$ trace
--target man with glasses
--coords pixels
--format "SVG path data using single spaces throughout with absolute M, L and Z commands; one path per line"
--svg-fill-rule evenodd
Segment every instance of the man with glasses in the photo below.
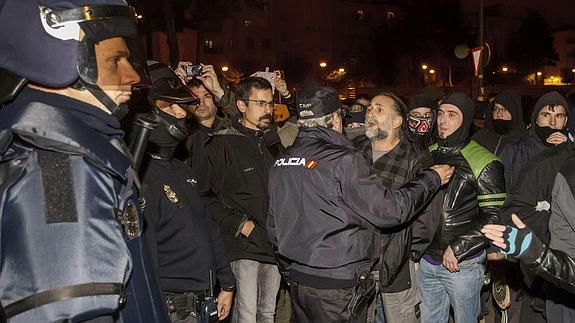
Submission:
M 236 86 L 236 106 L 241 114 L 241 119 L 232 121 L 229 126 L 212 134 L 206 147 L 207 160 L 205 172 L 207 179 L 201 189 L 205 204 L 211 211 L 223 237 L 226 253 L 237 282 L 235 303 L 232 312 L 231 322 L 273 322 L 277 295 L 280 283 L 280 275 L 277 268 L 271 245 L 266 237 L 266 222 L 268 206 L 267 177 L 276 155 L 283 150 L 279 140 L 267 141 L 263 133 L 272 125 L 274 104 L 271 85 L 267 80 L 257 77 L 247 77 Z
M 486 127 L 478 131 L 472 138 L 475 141 L 486 148 L 492 153 L 500 156 L 505 146 L 510 143 L 518 141 L 528 134 L 528 130 L 526 129 L 523 117 L 523 109 L 521 103 L 521 97 L 517 94 L 513 92 L 503 92 L 495 96 L 489 104 L 489 108 L 490 114 L 486 114 Z

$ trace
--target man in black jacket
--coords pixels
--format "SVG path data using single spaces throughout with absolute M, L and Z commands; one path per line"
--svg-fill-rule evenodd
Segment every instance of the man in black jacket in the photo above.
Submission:
M 370 175 L 371 166 L 342 133 L 341 103 L 334 88 L 309 85 L 298 94 L 299 121 L 300 131 L 295 142 L 282 157 L 276 160 L 270 174 L 270 205 L 267 222 L 269 239 L 277 249 L 283 272 L 290 281 L 294 322 L 343 322 L 353 321 L 350 310 L 346 307 L 351 301 L 360 277 L 369 273 L 379 253 L 377 227 L 395 227 L 415 216 L 441 184 L 448 182 L 453 169 L 443 164 L 422 172 L 399 190 L 391 190 L 384 186 L 380 178 Z
M 498 222 L 499 209 L 505 199 L 503 166 L 497 157 L 478 144 L 468 139 L 474 113 L 474 102 L 462 93 L 454 93 L 447 96 L 442 102 L 438 110 L 438 143 L 430 147 L 434 163 L 448 163 L 456 167 L 454 179 L 436 194 L 430 205 L 432 216 L 435 221 L 420 227 L 414 224 L 414 234 L 417 238 L 417 249 L 424 250 L 421 245 L 428 245 L 420 263 L 418 277 L 421 305 L 422 323 L 448 322 L 450 305 L 453 309 L 456 322 L 477 322 L 480 312 L 480 295 L 485 267 L 485 250 L 489 243 L 479 231 L 483 225 Z
M 147 157 L 142 167 L 144 194 L 146 201 L 145 217 L 146 221 L 145 234 L 150 247 L 172 322 L 191 323 L 197 322 L 200 309 L 209 291 L 209 272 L 212 271 L 219 282 L 222 290 L 214 295 L 217 299 L 218 316 L 220 320 L 227 318 L 231 308 L 235 282 L 228 262 L 225 256 L 223 242 L 216 225 L 209 212 L 203 205 L 192 178 L 191 170 L 183 161 L 173 158 L 175 150 L 179 143 L 186 139 L 187 131 L 185 125 L 186 112 L 181 106 L 198 100 L 169 67 L 161 63 L 155 63 L 148 66 L 153 83 L 153 88 L 149 98 L 154 110 L 151 116 L 160 124 L 152 131 L 147 151 Z
M 485 119 L 486 123 L 486 127 L 478 131 L 472 138 L 475 141 L 486 148 L 495 155 L 500 156 L 504 147 L 508 144 L 519 140 L 528 134 L 523 118 L 523 109 L 521 103 L 521 97 L 517 94 L 513 92 L 502 92 L 494 97 L 490 102 L 488 112 Z
M 429 151 L 418 144 L 409 140 L 406 119 L 406 106 L 399 98 L 390 93 L 382 93 L 373 98 L 367 110 L 365 121 L 367 128 L 366 134 L 353 143 L 367 160 L 372 162 L 372 172 L 377 174 L 387 187 L 393 190 L 399 189 L 409 181 L 415 179 L 419 172 L 429 167 L 432 163 Z M 376 280 L 380 281 L 380 290 L 383 297 L 377 297 L 376 322 L 419 322 L 419 299 L 414 272 L 414 263 L 409 261 L 411 250 L 411 225 L 407 225 L 389 230 L 380 230 L 382 243 L 379 262 L 376 266 Z
M 568 105 L 565 99 L 557 92 L 553 91 L 545 94 L 539 98 L 535 105 L 531 119 L 531 127 L 528 135 L 516 142 L 506 146 L 501 153 L 501 160 L 505 167 L 505 182 L 507 191 L 510 191 L 518 177 L 520 172 L 530 159 L 547 148 L 555 146 L 567 141 L 566 126 L 568 119 Z
M 206 172 L 208 179 L 202 193 L 206 206 L 211 210 L 215 220 L 219 226 L 226 248 L 226 253 L 237 282 L 236 298 L 232 314 L 232 322 L 273 322 L 276 298 L 280 282 L 280 277 L 270 243 L 266 235 L 266 220 L 268 205 L 267 183 L 269 170 L 273 164 L 274 156 L 282 150 L 279 137 L 264 137 L 263 132 L 271 126 L 274 103 L 270 83 L 262 78 L 250 77 L 241 81 L 236 87 L 237 108 L 243 114 L 240 120 L 233 120 L 230 126 L 212 134 L 206 147 L 208 160 Z

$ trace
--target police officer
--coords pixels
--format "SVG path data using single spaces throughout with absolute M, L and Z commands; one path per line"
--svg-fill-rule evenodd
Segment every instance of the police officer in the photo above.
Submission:
M 279 254 L 280 268 L 285 277 L 291 280 L 290 292 L 294 322 L 362 322 L 359 318 L 365 310 L 361 305 L 369 303 L 369 287 L 363 279 L 372 268 L 378 255 L 375 227 L 386 228 L 396 227 L 414 217 L 423 208 L 440 186 L 448 182 L 454 170 L 446 165 L 437 165 L 423 171 L 399 189 L 391 190 L 385 187 L 380 179 L 370 175 L 370 165 L 342 133 L 341 103 L 334 88 L 310 84 L 299 92 L 297 102 L 300 131 L 296 140 L 281 158 L 276 160 L 269 176 L 269 209 L 267 221 L 268 238 Z
M 136 46 L 138 38 L 134 11 L 122 0 L 84 0 L 81 5 L 72 1 L 54 0 L 30 1 L 0 0 L 0 103 L 8 102 L 0 111 L 0 234 L 1 239 L 0 284 L 1 302 L 9 322 L 169 322 L 168 317 L 142 235 L 141 207 L 135 183 L 136 179 L 123 140 L 119 120 L 127 111 L 126 103 L 131 97 L 132 87 L 147 80 L 140 49 Z
M 231 308 L 235 281 L 228 262 L 225 256 L 223 242 L 217 226 L 196 192 L 196 183 L 193 179 L 192 169 L 173 155 L 178 145 L 188 137 L 188 131 L 185 124 L 186 112 L 181 106 L 188 104 L 195 104 L 198 100 L 170 68 L 164 64 L 154 62 L 149 65 L 150 76 L 153 83 L 152 93 L 148 97 L 153 109 L 151 117 L 158 122 L 158 126 L 152 131 L 142 170 L 142 181 L 146 203 L 145 217 L 146 221 L 145 234 L 151 250 L 172 322 L 196 323 L 202 305 L 210 293 L 209 270 L 214 271 L 222 289 L 216 296 L 218 313 L 216 317 L 222 320 L 227 317 Z

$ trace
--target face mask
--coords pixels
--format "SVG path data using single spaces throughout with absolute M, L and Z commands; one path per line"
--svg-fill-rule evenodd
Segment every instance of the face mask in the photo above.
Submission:
M 541 127 L 535 124 L 535 132 L 538 137 L 542 142 L 544 145 L 551 147 L 555 145 L 551 144 L 550 144 L 546 141 L 548 137 L 552 134 L 556 132 L 559 132 L 564 133 L 564 131 L 562 130 L 553 129 L 549 127 L 545 126 L 546 127 Z
M 408 116 L 407 119 L 409 130 L 414 133 L 421 135 L 427 134 L 430 130 L 431 126 L 431 118 L 419 118 L 411 116 Z
M 508 120 L 497 119 L 493 120 L 494 131 L 500 135 L 504 135 L 511 131 L 512 121 L 513 120 Z

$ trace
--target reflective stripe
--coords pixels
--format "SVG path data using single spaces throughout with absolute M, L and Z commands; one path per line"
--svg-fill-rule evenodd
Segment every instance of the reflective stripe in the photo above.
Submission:
M 477 198 L 478 200 L 491 199 L 497 199 L 501 198 L 505 199 L 506 197 L 506 193 L 496 193 L 498 194 L 494 194 L 478 195 Z
M 490 206 L 500 206 L 504 204 L 504 201 L 493 201 L 489 202 L 480 202 L 478 203 L 479 207 Z

